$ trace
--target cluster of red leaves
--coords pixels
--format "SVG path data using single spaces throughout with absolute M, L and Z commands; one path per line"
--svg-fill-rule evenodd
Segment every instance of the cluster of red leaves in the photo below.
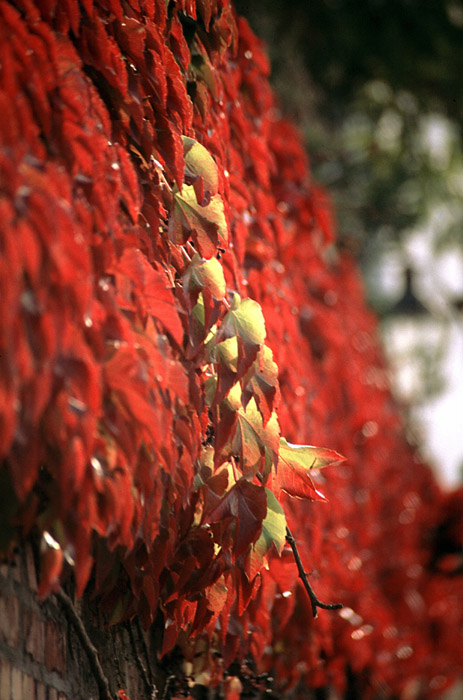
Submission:
M 0 449 L 20 504 L 16 523 L 42 531 L 42 596 L 62 579 L 64 561 L 73 566 L 79 595 L 83 592 L 94 566 L 93 587 L 113 623 L 138 614 L 148 627 L 160 606 L 165 619 L 162 654 L 178 643 L 196 675 L 217 683 L 230 662 L 251 656 L 259 671 L 274 673 L 281 690 L 301 682 L 344 690 L 349 667 L 365 697 L 371 695 L 421 697 L 438 693 L 458 675 L 462 640 L 461 577 L 451 576 L 453 563 L 431 558 L 430 534 L 441 520 L 442 497 L 431 475 L 406 444 L 397 411 L 391 401 L 376 338 L 375 319 L 367 312 L 354 263 L 333 249 L 333 224 L 326 195 L 310 182 L 306 159 L 294 129 L 281 119 L 268 83 L 268 64 L 263 48 L 226 0 L 69 0 L 0 1 L 0 367 Z M 284 543 L 285 516 L 297 539 L 302 559 L 321 598 L 344 602 L 345 609 L 312 620 L 310 605 L 296 573 L 292 552 Z M 310 479 L 308 469 L 336 459 L 333 453 L 314 452 L 313 463 L 302 463 L 281 435 L 291 440 L 330 445 L 348 458 L 348 465 L 329 470 L 329 507 L 320 502 L 321 474 Z M 233 697 L 240 682 L 228 678 L 224 688 Z

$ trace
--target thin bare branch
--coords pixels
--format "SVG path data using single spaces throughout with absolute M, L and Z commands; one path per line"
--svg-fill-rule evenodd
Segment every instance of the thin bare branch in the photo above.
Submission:
M 344 606 L 340 603 L 324 603 L 318 599 L 309 582 L 307 574 L 304 569 L 297 546 L 296 542 L 288 526 L 286 528 L 286 541 L 290 544 L 298 570 L 299 576 L 309 597 L 311 604 L 313 617 L 318 618 L 318 608 L 328 610 L 335 610 L 340 609 Z

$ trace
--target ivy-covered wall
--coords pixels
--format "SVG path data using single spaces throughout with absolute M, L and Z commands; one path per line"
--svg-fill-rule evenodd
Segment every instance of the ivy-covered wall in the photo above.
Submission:
M 459 517 L 463 495 L 443 495 L 433 476 L 406 441 L 400 415 L 391 398 L 372 314 L 367 310 L 355 262 L 335 245 L 335 230 L 328 195 L 314 184 L 297 132 L 281 116 L 269 84 L 266 51 L 226 0 L 70 0 L 0 1 L 0 354 L 2 547 L 8 557 L 16 542 L 30 541 L 39 562 L 38 602 L 54 593 L 71 629 L 84 620 L 95 639 L 78 636 L 102 697 L 121 691 L 140 696 L 127 674 L 117 673 L 103 651 L 110 635 L 140 624 L 151 637 L 148 655 L 160 673 L 144 678 L 166 698 L 217 688 L 229 698 L 268 691 L 310 696 L 314 687 L 341 697 L 424 698 L 439 694 L 460 675 L 463 616 Z M 100 634 L 77 601 L 82 598 L 97 611 Z

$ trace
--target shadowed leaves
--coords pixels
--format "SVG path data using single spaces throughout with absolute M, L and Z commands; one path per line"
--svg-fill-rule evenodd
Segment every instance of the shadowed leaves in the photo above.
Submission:
M 209 523 L 220 522 L 230 518 L 234 518 L 236 527 L 233 548 L 236 556 L 244 553 L 249 546 L 258 539 L 262 530 L 262 524 L 266 516 L 267 508 L 267 499 L 265 490 L 260 486 L 253 484 L 242 478 L 230 489 L 209 516 Z

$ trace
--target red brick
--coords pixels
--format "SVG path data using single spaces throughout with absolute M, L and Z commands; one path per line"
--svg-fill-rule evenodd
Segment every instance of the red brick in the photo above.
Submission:
M 64 693 L 60 692 L 58 696 L 58 700 L 67 700 L 67 695 Z
M 24 673 L 23 678 L 23 700 L 30 700 L 28 699 L 34 700 L 35 692 L 35 682 L 33 677 Z
M 24 700 L 23 695 L 23 674 L 18 668 L 12 667 L 11 672 L 11 700 Z
M 58 672 L 62 677 L 65 673 L 65 630 L 63 626 L 59 626 L 51 621 L 47 621 L 45 625 L 45 647 L 46 651 L 45 656 L 45 663 L 47 670 Z
M 55 688 L 51 688 L 51 686 L 49 689 L 48 700 L 58 700 L 58 694 Z
M 46 689 L 45 685 L 41 682 L 40 681 L 36 681 L 35 690 L 35 700 L 46 700 Z
M 10 700 L 11 686 L 11 668 L 9 663 L 5 659 L 0 659 L 0 700 Z
M 19 603 L 16 597 L 12 596 L 6 598 L 0 597 L 0 640 L 7 643 L 9 646 L 18 647 L 19 632 Z
M 24 629 L 25 651 L 32 656 L 33 659 L 40 663 L 43 663 L 45 659 L 45 622 L 32 610 L 25 610 L 23 618 L 24 622 Z

